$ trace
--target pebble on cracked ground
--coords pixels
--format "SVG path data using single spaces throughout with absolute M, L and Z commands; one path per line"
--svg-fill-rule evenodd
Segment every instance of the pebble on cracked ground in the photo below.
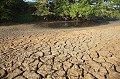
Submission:
M 35 29 L 33 24 L 27 25 L 23 24 L 19 25 L 7 26 L 0 26 L 0 79 L 120 79 L 120 22 L 116 22 L 118 23 L 114 23 L 106 25 L 102 25 L 98 27 L 88 27 L 83 29 L 79 28 L 75 29 L 43 29 L 43 30 L 36 28 Z

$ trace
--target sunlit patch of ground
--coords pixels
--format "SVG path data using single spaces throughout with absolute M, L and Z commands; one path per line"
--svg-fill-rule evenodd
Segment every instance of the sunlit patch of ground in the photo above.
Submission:
M 53 29 L 41 28 L 35 27 L 35 24 L 25 24 L 9 26 L 0 26 L 0 79 L 7 79 L 5 78 L 12 79 L 120 79 L 120 22 L 118 21 L 116 22 L 111 22 L 110 24 L 97 26 L 95 27 L 78 28 L 60 29 Z

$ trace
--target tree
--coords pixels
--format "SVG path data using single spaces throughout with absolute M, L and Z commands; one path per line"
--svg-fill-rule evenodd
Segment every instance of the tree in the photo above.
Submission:
M 43 20 L 47 20 L 47 16 L 53 13 L 50 12 L 50 7 L 49 9 L 50 6 L 47 0 L 38 0 L 38 1 L 35 6 L 36 8 L 36 10 L 34 14 L 38 16 L 41 16 L 45 19 Z
M 24 3 L 23 0 L 0 0 L 0 21 L 4 21 L 11 20 L 17 15 L 20 13 L 24 12 L 22 11 L 24 7 L 23 6 L 22 4 Z
M 11 0 L 1 0 L 0 3 L 0 20 L 7 20 L 11 18 L 10 14 L 11 15 L 10 11 L 11 12 L 10 8 L 8 7 L 10 7 L 12 3 Z
M 60 16 L 62 19 L 67 20 L 69 16 L 69 7 L 70 9 L 69 1 L 67 0 L 54 0 L 54 5 L 55 5 L 54 9 L 54 13 L 56 16 Z

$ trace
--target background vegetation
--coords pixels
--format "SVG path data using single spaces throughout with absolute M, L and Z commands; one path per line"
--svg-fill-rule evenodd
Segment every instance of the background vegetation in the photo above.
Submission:
M 88 20 L 92 21 L 97 20 L 105 20 L 116 19 L 120 19 L 120 0 L 36 0 L 36 2 L 25 2 L 22 0 L 0 0 L 0 22 L 29 22 L 39 20 L 77 20 L 84 21 Z

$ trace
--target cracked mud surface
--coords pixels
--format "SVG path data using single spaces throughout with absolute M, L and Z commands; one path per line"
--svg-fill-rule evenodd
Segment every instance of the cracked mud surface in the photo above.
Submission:
M 60 29 L 48 29 L 50 30 L 43 29 L 33 28 L 34 25 L 28 25 L 6 26 L 1 26 L 0 29 L 0 79 L 120 79 L 120 22 L 116 22 L 118 23 L 107 24 L 109 25 L 103 25 L 99 27 L 86 28 L 82 29 Z

